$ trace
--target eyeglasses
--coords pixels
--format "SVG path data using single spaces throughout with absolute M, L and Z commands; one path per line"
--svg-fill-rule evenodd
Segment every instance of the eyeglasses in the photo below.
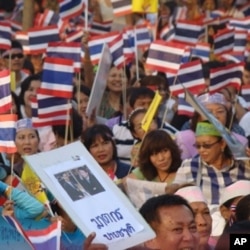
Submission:
M 10 55 L 6 55 L 2 58 L 8 59 L 10 58 L 13 59 L 17 58 L 20 59 L 24 57 L 25 56 L 21 53 L 17 53 L 19 54 L 12 54 L 9 56 Z
M 209 149 L 213 146 L 221 141 L 221 139 L 216 141 L 215 142 L 210 144 L 206 143 L 202 144 L 193 144 L 193 145 L 195 148 L 200 149 L 201 147 L 205 149 Z

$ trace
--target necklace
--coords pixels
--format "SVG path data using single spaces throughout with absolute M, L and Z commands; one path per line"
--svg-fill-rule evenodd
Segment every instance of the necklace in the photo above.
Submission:
M 168 174 L 164 177 L 166 178 L 161 179 L 159 174 L 158 173 L 158 177 L 160 181 L 161 182 L 165 182 L 167 179 L 170 173 L 166 173 Z

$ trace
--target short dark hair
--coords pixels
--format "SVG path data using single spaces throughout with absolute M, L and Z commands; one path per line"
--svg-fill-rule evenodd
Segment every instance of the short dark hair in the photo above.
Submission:
M 144 97 L 148 97 L 153 99 L 155 94 L 156 93 L 152 90 L 146 87 L 137 87 L 139 88 L 135 88 L 134 92 L 133 90 L 132 92 L 129 99 L 129 105 L 133 108 L 135 103 L 138 98 Z
M 245 196 L 238 202 L 238 203 L 236 207 L 236 209 L 235 213 L 236 219 L 237 221 L 250 220 L 250 194 Z
M 103 140 L 111 142 L 113 147 L 113 159 L 116 160 L 117 158 L 117 150 L 115 142 L 113 138 L 113 134 L 109 127 L 103 124 L 96 124 L 88 128 L 83 132 L 81 137 L 84 145 L 87 149 L 89 151 L 91 146 L 99 135 Z
M 150 157 L 152 154 L 157 153 L 166 148 L 170 150 L 172 159 L 172 163 L 170 167 L 167 172 L 170 173 L 176 172 L 177 170 L 180 166 L 182 161 L 181 159 L 181 155 L 180 150 L 177 145 L 176 143 L 166 131 L 160 129 L 151 131 L 147 134 L 142 142 L 139 153 L 139 166 L 141 171 L 147 180 L 153 180 L 158 175 L 156 169 L 151 162 Z
M 250 62 L 246 62 L 244 68 L 244 70 L 249 71 L 250 71 Z
M 165 207 L 182 206 L 182 205 L 187 207 L 193 215 L 194 217 L 194 213 L 191 207 L 187 201 L 182 197 L 177 195 L 171 194 L 165 194 L 159 196 L 148 199 L 142 206 L 139 211 L 140 213 L 146 221 L 147 222 L 152 226 L 152 223 L 161 223 L 161 222 L 159 214 L 159 209 Z
M 76 95 L 79 90 L 81 94 L 82 93 L 87 96 L 89 97 L 91 92 L 91 91 L 87 86 L 81 85 L 79 86 L 81 87 L 75 86 L 73 88 L 73 101 L 74 99 L 77 103 L 77 98 L 75 98 L 75 93 Z

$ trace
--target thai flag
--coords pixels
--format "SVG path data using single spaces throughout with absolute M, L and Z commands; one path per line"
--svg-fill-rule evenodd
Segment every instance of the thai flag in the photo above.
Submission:
M 191 59 L 191 47 L 187 46 L 184 53 L 182 57 L 181 63 L 186 63 L 190 61 Z
M 167 26 L 163 28 L 160 32 L 160 38 L 165 41 L 171 41 L 174 37 L 175 33 L 175 29 L 173 25 L 167 25 Z
M 61 228 L 61 221 L 58 221 L 54 222 L 49 226 L 47 228 L 38 230 L 32 230 L 26 231 L 26 235 L 27 235 L 31 243 L 32 243 L 36 250 L 60 250 L 60 246 Z
M 213 18 L 219 18 L 224 16 L 225 14 L 225 12 L 221 10 L 214 10 L 210 12 L 210 17 Z
M 184 54 L 186 47 L 185 45 L 177 44 L 170 41 L 171 42 L 166 42 L 161 40 L 157 40 L 154 42 L 150 44 L 148 56 L 146 62 L 146 66 L 147 68 L 155 70 L 164 72 L 168 74 L 177 74 L 177 73 L 179 69 L 183 54 Z
M 76 30 L 67 34 L 64 40 L 69 43 L 72 42 L 81 42 L 82 38 L 84 34 L 83 29 L 78 29 L 80 30 Z
M 49 57 L 53 57 L 69 59 L 73 60 L 74 70 L 76 72 L 80 72 L 81 66 L 81 43 L 71 42 L 72 43 L 62 42 L 53 42 L 49 43 L 46 51 L 46 55 Z
M 212 93 L 216 92 L 223 88 L 228 86 L 232 86 L 239 90 L 241 86 L 242 73 L 244 68 L 244 63 L 242 62 L 240 63 L 234 63 L 227 65 L 228 66 L 212 69 L 210 71 L 210 81 L 209 92 Z
M 107 44 L 116 38 L 119 34 L 119 32 L 111 32 L 108 34 L 97 36 L 91 37 L 88 43 L 90 55 L 91 60 L 92 64 L 97 64 L 101 58 L 102 50 L 105 43 Z
M 249 110 L 250 108 L 250 85 L 242 85 L 241 90 L 241 95 L 247 103 L 247 106 Z
M 199 58 L 204 62 L 208 62 L 210 59 L 210 51 L 211 53 L 210 45 L 207 43 L 198 43 L 194 46 L 196 47 L 191 48 L 191 57 L 194 58 Z
M 124 65 L 125 61 L 125 58 L 123 52 L 123 43 L 122 34 L 119 34 L 114 40 L 109 43 L 108 44 L 112 58 L 113 63 L 116 67 L 120 68 Z
M 135 39 L 134 34 L 135 36 L 134 29 L 131 27 L 127 28 L 126 27 L 123 31 L 123 52 L 127 62 L 132 61 L 134 59 L 135 55 Z
M 9 22 L 1 21 L 0 24 L 0 49 L 6 50 L 10 49 L 11 45 L 11 34 L 12 32 L 11 27 Z
M 244 62 L 245 60 L 244 53 L 232 52 L 229 54 L 223 54 L 219 56 L 220 60 L 228 62 L 229 61 L 236 63 Z
M 83 11 L 84 7 L 84 4 L 82 0 L 69 0 L 65 1 L 61 1 L 59 4 L 59 14 L 60 16 L 63 20 L 68 19 L 69 19 L 76 16 L 80 16 Z
M 23 30 L 22 29 L 22 25 L 20 23 L 13 20 L 8 20 L 10 24 L 12 32 L 12 35 L 15 35 L 15 32 Z
M 233 50 L 234 44 L 234 29 L 229 29 L 225 28 L 227 29 L 219 30 L 216 35 L 215 33 L 214 40 L 214 53 L 215 55 L 219 55 L 223 53 L 227 53 Z
M 195 60 L 197 61 L 193 61 L 181 64 L 177 77 L 177 84 L 170 86 L 169 88 L 172 94 L 172 95 L 177 96 L 182 93 L 184 93 L 184 87 L 194 94 L 199 94 L 205 91 L 206 86 L 203 74 L 202 67 L 200 60 Z
M 242 30 L 246 30 L 246 31 L 250 29 L 250 17 L 246 17 L 248 18 L 233 18 L 229 20 L 229 26 L 233 28 Z
M 2 217 L 5 219 L 7 223 L 17 230 L 17 231 L 29 245 L 31 248 L 32 249 L 36 249 L 34 245 L 32 243 L 28 237 L 26 233 L 19 222 L 13 217 L 11 216 L 3 215 Z
M 132 4 L 131 0 L 111 0 L 111 1 L 113 8 L 113 12 L 115 16 L 122 16 L 132 13 Z
M 74 72 L 73 61 L 69 59 L 59 58 L 53 58 L 47 57 L 44 61 L 42 79 L 42 81 L 40 89 L 41 93 L 46 94 L 44 95 L 49 95 L 71 99 L 72 98 L 73 82 L 73 74 Z
M 185 115 L 189 117 L 192 117 L 195 111 L 193 107 L 188 103 L 187 103 L 183 94 L 182 94 L 178 96 L 178 101 L 177 114 L 180 115 Z
M 175 31 L 175 35 L 173 40 L 177 42 L 184 43 L 190 45 L 195 45 L 201 38 L 204 34 L 205 30 L 202 22 L 196 22 L 185 20 L 178 20 L 176 24 Z
M 111 31 L 112 23 L 113 23 L 112 21 L 100 22 L 94 20 L 91 24 L 89 32 L 92 34 L 90 35 L 100 35 L 105 34 Z
M 4 113 L 9 112 L 12 106 L 12 101 L 10 87 L 10 71 L 8 70 L 4 70 L 0 71 L 0 114 Z
M 249 16 L 250 16 L 250 3 L 247 3 L 247 4 L 243 6 L 240 10 L 246 17 Z
M 63 23 L 63 22 L 60 17 L 59 14 L 51 10 L 47 9 L 44 12 L 39 14 L 38 16 L 36 25 L 40 27 L 44 27 L 52 25 L 57 25 L 59 28 L 60 29 Z
M 234 37 L 234 43 L 233 52 L 242 53 L 244 52 L 247 42 L 247 38 L 248 34 L 247 30 L 235 30 Z
M 15 137 L 16 131 L 15 126 L 17 119 L 17 115 L 13 114 L 3 114 L 1 115 L 0 116 L 0 152 L 11 153 L 9 154 L 14 153 L 16 152 Z
M 24 5 L 24 1 L 22 0 L 17 0 L 15 4 L 15 7 L 10 17 L 11 20 L 15 20 L 20 14 L 23 10 L 24 6 L 22 5 Z
M 29 54 L 30 50 L 29 44 L 29 40 L 28 33 L 27 32 L 23 32 L 19 31 L 14 34 L 15 39 L 21 43 L 23 50 L 24 54 Z
M 32 113 L 32 125 L 35 127 L 51 126 L 56 125 L 65 125 L 68 120 L 70 120 L 69 114 L 66 114 L 44 118 L 39 118 L 38 115 L 38 104 L 37 97 L 30 99 L 31 103 Z M 58 97 L 54 97 L 48 96 L 48 98 L 56 98 Z M 62 99 L 64 98 L 59 98 Z M 45 114 L 44 112 L 43 115 Z M 60 106 L 59 108 L 61 108 Z
M 134 30 L 135 34 L 136 44 L 137 47 L 145 47 L 149 46 L 150 42 L 151 44 L 151 39 L 148 27 L 147 25 L 137 25 Z
M 46 50 L 47 46 L 49 42 L 58 41 L 60 41 L 59 32 L 57 25 L 53 25 L 46 27 L 32 28 L 28 30 L 29 42 L 30 53 L 32 54 L 35 53 L 35 54 L 40 53 L 44 53 Z

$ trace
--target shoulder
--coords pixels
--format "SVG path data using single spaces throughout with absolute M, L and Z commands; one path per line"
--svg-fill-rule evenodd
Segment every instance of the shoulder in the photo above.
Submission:
M 131 172 L 132 168 L 131 169 L 130 165 L 127 164 L 118 160 L 117 162 L 116 160 L 117 165 L 116 174 L 117 178 L 120 178 L 118 179 L 125 177 Z

